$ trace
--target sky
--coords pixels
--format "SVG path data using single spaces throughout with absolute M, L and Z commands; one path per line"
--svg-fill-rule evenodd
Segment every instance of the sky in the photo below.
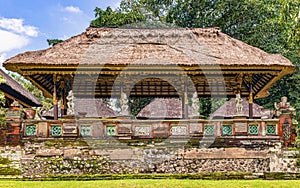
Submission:
M 44 49 L 49 47 L 46 39 L 66 39 L 84 32 L 89 25 L 91 20 L 94 19 L 94 9 L 97 7 L 104 9 L 108 6 L 114 8 L 118 7 L 121 0 L 0 0 L 0 62 L 1 66 L 5 60 L 19 53 Z

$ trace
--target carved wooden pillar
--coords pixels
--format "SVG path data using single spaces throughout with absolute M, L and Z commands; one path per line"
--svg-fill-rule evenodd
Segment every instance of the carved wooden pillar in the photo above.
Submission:
M 54 120 L 57 120 L 58 118 L 58 108 L 57 93 L 57 84 L 56 86 L 57 82 L 57 77 L 54 73 L 53 77 L 53 81 L 54 85 L 53 90 L 53 104 L 54 116 Z

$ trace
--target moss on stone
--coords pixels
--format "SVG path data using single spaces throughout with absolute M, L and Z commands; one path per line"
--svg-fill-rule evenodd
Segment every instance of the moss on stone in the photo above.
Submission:
M 0 167 L 2 165 L 6 165 L 11 163 L 12 161 L 6 158 L 4 158 L 0 157 Z

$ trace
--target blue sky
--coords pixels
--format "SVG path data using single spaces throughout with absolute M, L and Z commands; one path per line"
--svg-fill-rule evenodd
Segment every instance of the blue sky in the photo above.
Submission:
M 82 33 L 88 27 L 91 20 L 94 19 L 94 11 L 95 7 L 105 8 L 108 6 L 115 8 L 118 6 L 121 0 L 0 0 L 0 64 L 6 59 L 22 52 L 44 49 L 49 47 L 46 39 L 66 39 L 72 36 Z

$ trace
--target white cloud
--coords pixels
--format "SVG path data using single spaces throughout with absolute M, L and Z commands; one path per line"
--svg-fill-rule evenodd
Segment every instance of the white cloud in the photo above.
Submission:
M 64 8 L 65 11 L 73 13 L 81 13 L 82 12 L 79 7 L 69 6 L 68 6 Z
M 23 25 L 23 19 L 7 18 L 0 18 L 0 28 L 10 31 L 14 32 L 15 33 L 23 34 L 31 37 L 35 37 L 38 36 L 38 30 L 36 27 L 27 25 Z
M 7 54 L 6 53 L 2 53 L 1 55 L 0 53 L 0 63 L 2 66 L 2 63 L 6 60 Z
M 27 45 L 29 43 L 29 39 L 25 36 L 20 35 L 10 32 L 3 30 L 0 29 L 0 39 L 1 43 L 0 48 L 0 53 L 6 52 L 14 49 L 18 49 L 23 47 Z
M 5 57 L 3 57 L 4 52 L 6 52 L 10 51 L 14 49 L 19 49 L 27 45 L 30 41 L 30 37 L 37 37 L 39 33 L 38 29 L 36 27 L 28 25 L 24 25 L 24 20 L 22 19 L 10 18 L 6 18 L 0 17 L 0 38 L 1 44 L 0 46 L 1 60 Z

